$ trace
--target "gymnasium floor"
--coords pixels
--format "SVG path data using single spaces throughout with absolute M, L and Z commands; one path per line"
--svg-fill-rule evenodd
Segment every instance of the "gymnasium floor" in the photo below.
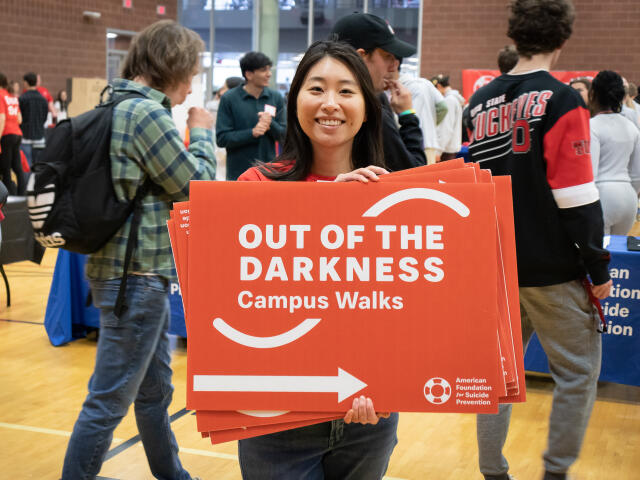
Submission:
M 4 290 L 0 287 L 0 479 L 59 479 L 67 441 L 86 393 L 86 385 L 92 371 L 95 352 L 95 340 L 81 339 L 62 347 L 52 347 L 43 328 L 44 313 L 56 252 L 48 249 L 42 264 L 20 263 L 7 266 L 6 270 L 12 289 L 12 307 L 6 308 Z M 392 457 L 386 479 L 479 480 L 474 416 L 450 414 L 401 414 L 398 445 Z M 581 456 L 571 471 L 573 480 L 640 480 L 640 387 L 601 384 Z M 185 401 L 186 349 L 176 340 L 173 356 L 175 394 L 171 409 L 172 425 L 180 446 L 182 462 L 192 475 L 208 480 L 232 480 L 240 478 L 235 442 L 213 447 L 196 432 L 195 417 L 184 409 Z M 539 480 L 542 473 L 541 455 L 545 447 L 547 420 L 550 408 L 552 383 L 547 377 L 530 377 L 527 384 L 528 402 L 514 407 L 510 434 L 505 451 L 517 480 Z M 134 417 L 130 412 L 115 432 L 114 441 L 98 478 L 126 480 L 152 479 L 138 438 Z

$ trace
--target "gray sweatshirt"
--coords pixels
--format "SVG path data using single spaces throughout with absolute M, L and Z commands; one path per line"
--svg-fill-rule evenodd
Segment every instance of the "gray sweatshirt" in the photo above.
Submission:
M 608 181 L 625 182 L 631 182 L 636 192 L 640 193 L 640 131 L 623 115 L 615 113 L 598 114 L 590 120 L 591 140 L 591 154 L 595 183 Z

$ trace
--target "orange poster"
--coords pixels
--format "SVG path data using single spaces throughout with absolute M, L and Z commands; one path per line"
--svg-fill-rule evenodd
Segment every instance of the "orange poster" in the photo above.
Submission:
M 503 386 L 498 348 L 496 213 L 493 184 L 423 184 L 383 182 L 375 185 L 280 182 L 249 183 L 195 182 L 191 186 L 189 247 L 188 254 L 189 378 L 188 407 L 204 410 L 248 410 L 347 411 L 354 394 L 372 396 L 377 410 L 408 411 L 494 412 Z

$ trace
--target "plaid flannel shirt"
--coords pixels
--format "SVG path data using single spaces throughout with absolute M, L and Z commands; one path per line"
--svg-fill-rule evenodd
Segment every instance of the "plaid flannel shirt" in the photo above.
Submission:
M 110 152 L 113 184 L 116 194 L 121 201 L 133 199 L 138 187 L 148 174 L 155 187 L 143 200 L 143 210 L 137 243 L 129 269 L 130 273 L 159 275 L 171 279 L 175 278 L 175 271 L 166 221 L 168 220 L 172 202 L 188 200 L 190 180 L 212 180 L 215 176 L 215 161 L 211 130 L 193 127 L 190 131 L 190 144 L 187 151 L 171 116 L 171 104 L 169 98 L 159 91 L 128 80 L 118 79 L 113 82 L 114 96 L 137 92 L 145 96 L 125 100 L 114 108 Z M 122 277 L 125 253 L 132 217 L 131 215 L 126 222 L 105 246 L 88 258 L 86 272 L 89 278 L 102 280 Z

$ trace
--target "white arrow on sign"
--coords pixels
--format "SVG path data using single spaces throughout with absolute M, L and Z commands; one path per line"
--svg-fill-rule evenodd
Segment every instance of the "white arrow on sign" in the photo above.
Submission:
M 281 392 L 304 393 L 312 392 L 323 393 L 334 392 L 338 393 L 338 403 L 350 397 L 368 385 L 342 369 L 338 368 L 338 376 L 271 376 L 249 375 L 194 375 L 194 382 L 193 387 L 194 391 L 227 392 Z

